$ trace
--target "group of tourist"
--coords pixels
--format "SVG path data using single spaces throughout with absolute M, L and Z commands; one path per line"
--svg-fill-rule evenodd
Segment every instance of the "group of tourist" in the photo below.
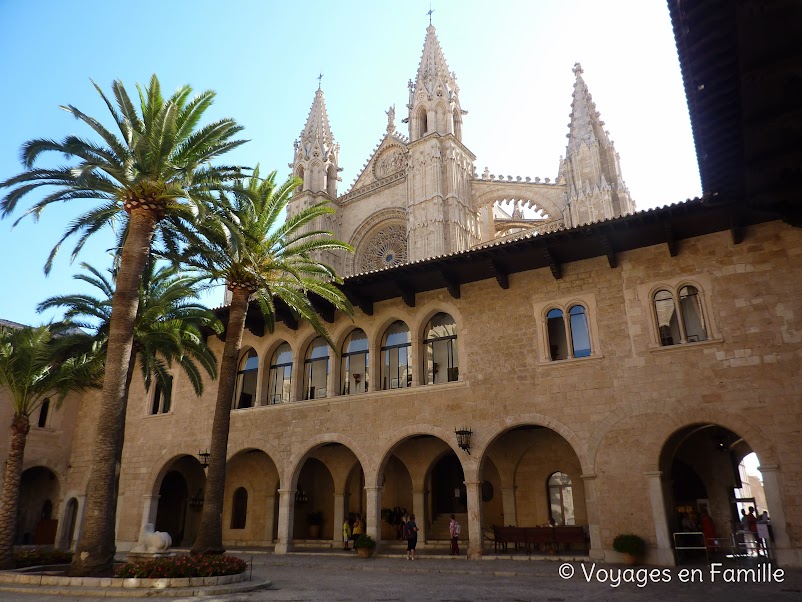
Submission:
M 365 526 L 360 513 L 349 513 L 349 515 L 345 518 L 342 526 L 343 544 L 343 550 L 349 550 L 349 541 L 356 541 L 361 535 L 365 533 Z
M 749 505 L 748 510 L 742 508 L 740 519 L 732 521 L 732 532 L 737 543 L 742 545 L 748 555 L 754 556 L 766 551 L 769 541 L 773 540 L 768 512 L 764 510 L 760 516 L 756 516 L 754 507 Z M 717 531 L 714 521 L 706 510 L 703 509 L 698 517 L 692 512 L 680 512 L 679 520 L 680 531 L 684 533 L 703 533 L 706 546 L 708 550 L 715 550 L 719 547 Z

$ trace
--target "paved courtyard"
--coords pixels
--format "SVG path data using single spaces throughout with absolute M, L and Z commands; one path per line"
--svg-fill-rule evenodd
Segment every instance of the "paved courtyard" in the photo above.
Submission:
M 782 582 L 766 582 L 767 574 L 741 574 L 741 583 L 727 583 L 728 579 L 736 579 L 737 573 L 715 572 L 706 566 L 694 567 L 698 571 L 680 575 L 681 568 L 663 569 L 642 567 L 638 569 L 588 562 L 538 561 L 499 559 L 469 562 L 463 558 L 423 557 L 413 562 L 399 557 L 383 557 L 365 560 L 344 554 L 291 554 L 281 556 L 243 553 L 239 555 L 253 562 L 253 575 L 271 580 L 271 588 L 251 593 L 211 597 L 207 599 L 222 602 L 291 601 L 306 600 L 346 601 L 351 600 L 387 602 L 409 600 L 448 601 L 508 601 L 545 600 L 555 602 L 573 600 L 628 600 L 643 599 L 676 600 L 802 600 L 802 569 L 786 570 Z M 60 601 L 71 602 L 82 598 L 13 594 L 0 595 L 3 600 L 26 602 Z M 756 577 L 760 582 L 742 583 L 746 577 Z M 610 584 L 620 577 L 622 581 L 616 588 Z M 642 586 L 628 581 L 640 580 Z

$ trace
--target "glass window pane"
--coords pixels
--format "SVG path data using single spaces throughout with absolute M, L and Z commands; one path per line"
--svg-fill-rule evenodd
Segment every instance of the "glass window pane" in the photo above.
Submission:
M 661 345 L 666 346 L 676 344 L 680 342 L 680 335 L 674 301 L 672 294 L 666 290 L 659 290 L 654 297 L 654 303 L 660 341 Z
M 568 344 L 562 310 L 556 308 L 551 310 L 547 314 L 547 323 L 548 339 L 550 358 L 553 361 L 568 359 Z
M 687 342 L 695 342 L 707 340 L 708 339 L 705 322 L 698 291 L 694 286 L 685 286 L 680 291 L 680 302 L 681 312 L 684 323 Z
M 590 343 L 587 319 L 584 306 L 576 305 L 569 309 L 572 344 L 574 357 L 586 357 L 591 355 Z
M 448 314 L 440 312 L 436 314 L 430 321 L 427 326 L 425 332 L 425 338 L 430 339 L 449 336 L 456 336 L 456 324 L 452 317 Z
M 389 326 L 383 338 L 382 346 L 385 347 L 410 343 L 410 336 L 409 329 L 403 321 L 396 321 Z

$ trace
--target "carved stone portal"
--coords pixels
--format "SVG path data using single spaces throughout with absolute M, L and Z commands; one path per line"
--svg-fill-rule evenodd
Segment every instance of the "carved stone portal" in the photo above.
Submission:
M 379 180 L 398 172 L 405 168 L 406 164 L 406 159 L 404 150 L 398 146 L 391 146 L 383 151 L 376 159 L 373 166 L 374 177 Z
M 361 244 L 358 252 L 357 273 L 377 270 L 407 262 L 407 232 L 404 224 L 391 224 L 380 229 Z

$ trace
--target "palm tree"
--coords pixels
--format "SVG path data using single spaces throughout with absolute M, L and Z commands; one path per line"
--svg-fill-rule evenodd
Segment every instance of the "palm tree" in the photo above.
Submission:
M 75 219 L 52 251 L 44 270 L 49 271 L 54 255 L 69 236 L 79 235 L 73 258 L 92 234 L 126 217 L 128 224 L 112 301 L 103 389 L 86 500 L 86 521 L 70 567 L 73 575 L 107 574 L 111 571 L 115 549 L 115 470 L 121 447 L 125 418 L 126 377 L 132 350 L 139 287 L 154 235 L 160 236 L 167 249 L 175 250 L 173 234 L 195 219 L 210 197 L 210 191 L 241 172 L 238 168 L 210 166 L 209 162 L 244 142 L 232 138 L 242 129 L 232 119 L 223 119 L 198 128 L 199 121 L 214 100 L 214 91 L 203 92 L 190 100 L 191 87 L 183 86 L 165 100 L 158 80 L 154 74 L 147 89 L 137 86 L 140 102 L 137 108 L 119 80 L 111 85 L 117 108 L 95 84 L 121 136 L 71 105 L 63 107 L 100 137 L 100 143 L 70 135 L 60 142 L 44 138 L 24 143 L 21 156 L 26 171 L 1 183 L 0 188 L 11 188 L 0 204 L 3 217 L 13 212 L 22 198 L 31 191 L 45 188 L 48 192 L 16 221 L 30 215 L 38 216 L 50 204 L 76 199 L 97 201 L 96 206 Z M 71 159 L 75 164 L 51 169 L 34 167 L 39 156 L 52 151 Z
M 205 272 L 211 281 L 224 281 L 231 297 L 212 431 L 208 472 L 199 534 L 192 549 L 195 554 L 222 554 L 222 514 L 231 405 L 236 383 L 237 367 L 249 300 L 255 296 L 270 331 L 275 327 L 275 298 L 279 299 L 301 317 L 305 319 L 332 344 L 329 336 L 307 295 L 314 292 L 351 316 L 353 311 L 343 293 L 334 283 L 341 281 L 330 267 L 312 257 L 313 253 L 331 249 L 351 250 L 348 245 L 333 238 L 331 232 L 310 230 L 312 221 L 335 210 L 320 204 L 310 207 L 280 223 L 292 193 L 300 184 L 300 179 L 292 178 L 280 186 L 276 186 L 276 171 L 260 181 L 258 165 L 246 183 L 235 188 L 232 198 L 222 198 L 226 211 L 205 222 L 204 238 L 191 239 L 185 262 Z
M 26 440 L 30 429 L 29 417 L 43 402 L 45 398 L 55 398 L 56 405 L 60 405 L 68 393 L 100 385 L 103 368 L 102 361 L 97 353 L 89 353 L 78 356 L 64 357 L 64 352 L 48 326 L 0 329 L 0 386 L 6 389 L 10 396 L 13 412 L 10 447 L 5 470 L 0 508 L 0 568 L 10 568 L 13 564 L 13 538 L 17 517 L 20 485 Z

